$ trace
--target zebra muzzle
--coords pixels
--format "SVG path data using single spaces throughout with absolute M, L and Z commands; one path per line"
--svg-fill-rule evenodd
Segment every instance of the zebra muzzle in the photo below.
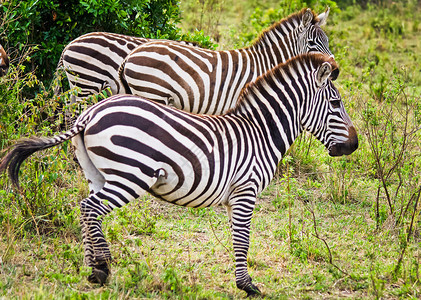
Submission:
M 328 150 L 329 150 L 329 155 L 332 156 L 337 156 L 348 155 L 354 152 L 358 147 L 358 136 L 356 131 L 354 127 L 353 126 L 349 128 L 349 137 L 347 141 L 346 142 L 333 144 Z

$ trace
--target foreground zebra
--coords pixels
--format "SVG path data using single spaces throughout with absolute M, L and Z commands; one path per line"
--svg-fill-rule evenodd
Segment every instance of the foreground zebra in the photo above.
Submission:
M 81 220 L 86 264 L 93 269 L 88 281 L 104 284 L 110 272 L 109 267 L 111 255 L 101 229 L 101 217 L 148 192 L 160 199 L 179 205 L 193 207 L 226 206 L 232 231 L 236 265 L 236 285 L 250 296 L 261 292 L 253 283 L 247 269 L 250 223 L 257 196 L 269 183 L 282 157 L 298 135 L 305 129 L 316 136 L 327 148 L 331 156 L 348 155 L 358 148 L 358 138 L 351 121 L 345 110 L 339 93 L 329 78 L 337 75 L 337 65 L 329 56 L 318 54 L 307 54 L 289 61 L 275 68 L 245 88 L 236 107 L 223 116 L 195 115 L 131 95 L 116 95 L 91 107 L 82 114 L 71 129 L 65 133 L 51 138 L 32 138 L 17 142 L 0 163 L 0 171 L 8 170 L 13 183 L 18 186 L 18 173 L 21 163 L 34 152 L 54 146 L 72 138 L 78 160 L 83 169 L 92 193 L 81 202 Z
M 329 10 L 317 16 L 311 9 L 304 9 L 299 12 L 291 15 L 272 26 L 262 33 L 259 38 L 252 46 L 243 49 L 227 51 L 215 51 L 191 47 L 184 45 L 161 41 L 143 44 L 139 46 L 128 55 L 120 70 L 121 81 L 126 85 L 126 91 L 165 104 L 169 104 L 189 112 L 207 114 L 221 114 L 234 107 L 241 91 L 244 86 L 275 66 L 297 55 L 312 52 L 321 52 L 333 56 L 329 49 L 328 38 L 320 26 L 325 25 Z
M 84 98 L 110 88 L 112 94 L 120 94 L 125 92 L 119 78 L 118 71 L 121 64 L 128 54 L 134 49 L 141 44 L 158 40 L 112 33 L 102 32 L 94 32 L 80 36 L 68 44 L 63 51 L 58 64 L 57 69 L 63 68 L 69 82 L 70 88 L 79 87 L 80 89 L 78 95 L 72 98 L 72 102 L 80 101 Z M 194 43 L 178 41 L 173 41 L 176 43 L 181 43 L 194 46 Z M 58 95 L 61 91 L 60 85 L 55 88 L 55 94 Z
M 9 67 L 9 59 L 7 54 L 1 44 L 0 47 L 0 77 L 6 75 L 8 71 Z

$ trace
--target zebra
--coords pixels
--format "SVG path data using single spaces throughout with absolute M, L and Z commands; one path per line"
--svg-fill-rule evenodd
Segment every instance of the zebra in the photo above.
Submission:
M 234 107 L 241 91 L 245 84 L 254 80 L 278 64 L 300 54 L 312 52 L 322 52 L 334 57 L 329 48 L 328 37 L 320 26 L 326 25 L 326 20 L 329 14 L 329 9 L 318 16 L 311 10 L 307 8 L 295 13 L 273 25 L 262 33 L 258 39 L 252 46 L 238 50 L 218 51 L 196 48 L 164 41 L 152 42 L 140 45 L 126 57 L 119 71 L 121 80 L 126 87 L 126 92 L 144 97 L 194 113 L 205 114 L 221 114 Z
M 9 67 L 9 59 L 7 54 L 5 50 L 0 43 L 0 77 L 6 75 L 8 71 Z
M 125 35 L 105 32 L 93 32 L 82 35 L 70 42 L 63 50 L 57 66 L 57 70 L 64 69 L 71 89 L 78 86 L 79 90 L 77 95 L 71 97 L 71 103 L 79 102 L 87 97 L 99 93 L 109 87 L 111 94 L 116 94 L 125 93 L 118 75 L 118 71 L 121 64 L 127 55 L 139 45 L 156 40 L 152 39 Z M 181 43 L 192 46 L 198 46 L 195 42 L 173 41 L 177 43 Z M 59 83 L 54 90 L 55 96 L 59 95 L 62 89 Z
M 253 282 L 247 270 L 247 255 L 249 246 L 250 224 L 257 195 L 269 184 L 282 157 L 299 134 L 306 129 L 324 144 L 331 156 L 349 155 L 358 148 L 358 135 L 346 112 L 339 93 L 332 82 L 337 75 L 338 66 L 332 58 L 326 55 L 313 53 L 301 55 L 278 66 L 245 87 L 236 106 L 225 114 L 217 116 L 193 114 L 134 95 L 115 95 L 90 107 L 81 114 L 69 131 L 51 138 L 32 138 L 18 141 L 4 157 L 0 164 L 0 172 L 8 170 L 12 183 L 18 187 L 18 170 L 23 161 L 36 151 L 52 147 L 71 139 L 79 162 L 88 181 L 91 194 L 80 202 L 82 234 L 85 252 L 85 263 L 93 269 L 87 280 L 104 285 L 110 273 L 111 254 L 101 229 L 101 217 L 139 197 L 147 192 L 160 199 L 180 206 L 195 207 L 225 206 L 229 217 L 234 249 L 236 285 L 250 296 L 261 293 Z

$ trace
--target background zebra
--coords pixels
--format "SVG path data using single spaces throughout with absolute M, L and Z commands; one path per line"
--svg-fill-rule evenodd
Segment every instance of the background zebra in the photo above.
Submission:
M 58 70 L 63 68 L 69 81 L 70 88 L 79 87 L 80 91 L 77 96 L 73 97 L 71 101 L 73 103 L 91 95 L 96 94 L 109 87 L 112 94 L 126 93 L 121 83 L 118 74 L 119 67 L 127 55 L 135 48 L 141 44 L 155 40 L 144 38 L 104 32 L 94 32 L 80 36 L 68 44 L 62 52 L 57 68 Z M 177 41 L 173 42 L 187 44 L 192 46 L 196 43 Z M 56 96 L 60 93 L 61 87 L 57 86 L 55 90 Z
M 6 75 L 8 71 L 9 67 L 9 59 L 7 54 L 1 44 L 0 47 L 0 77 Z
M 320 26 L 325 25 L 330 9 L 318 16 L 310 9 L 304 9 L 273 25 L 262 33 L 258 39 L 252 46 L 243 49 L 227 51 L 215 51 L 166 42 L 153 42 L 140 45 L 128 55 L 121 67 L 120 73 L 121 79 L 130 93 L 138 95 L 194 113 L 213 114 L 222 114 L 234 106 L 243 87 L 278 64 L 300 54 L 312 52 L 321 52 L 333 56 L 329 49 L 328 38 Z
M 71 138 L 76 148 L 76 154 L 90 185 L 91 195 L 81 202 L 81 220 L 86 263 L 93 268 L 88 280 L 104 284 L 109 273 L 110 252 L 102 232 L 100 217 L 148 192 L 161 199 L 178 205 L 197 207 L 224 205 L 227 209 L 231 225 L 236 264 L 236 285 L 250 296 L 261 292 L 253 283 L 247 271 L 250 223 L 257 195 L 268 185 L 280 160 L 294 140 L 303 130 L 307 130 L 318 138 L 326 147 L 332 156 L 351 154 L 358 146 L 357 134 L 345 110 L 339 93 L 329 78 L 337 75 L 337 65 L 331 57 L 319 54 L 308 54 L 293 59 L 277 67 L 246 87 L 236 107 L 223 116 L 213 116 L 192 114 L 131 95 L 117 95 L 96 104 L 85 111 L 68 132 L 51 138 L 33 138 L 17 142 L 0 163 L 0 171 L 8 170 L 13 183 L 18 185 L 18 171 L 23 160 L 36 151 L 57 145 Z

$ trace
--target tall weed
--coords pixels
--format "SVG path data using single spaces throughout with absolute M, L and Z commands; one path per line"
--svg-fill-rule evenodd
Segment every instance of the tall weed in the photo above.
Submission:
M 20 175 L 21 190 L 12 188 L 6 174 L 0 174 L 0 217 L 1 229 L 10 226 L 24 230 L 33 230 L 40 232 L 61 231 L 60 227 L 67 226 L 70 231 L 77 230 L 77 197 L 83 185 L 77 179 L 80 175 L 72 159 L 73 155 L 69 142 L 60 147 L 35 155 L 29 160 L 25 162 Z M 28 72 L 20 62 L 31 59 L 31 50 L 29 49 L 20 56 L 11 59 L 18 64 L 12 64 L 8 74 L 0 79 L 0 97 L 3 102 L 0 108 L 0 148 L 3 154 L 7 151 L 7 147 L 16 139 L 37 135 L 49 136 L 55 133 L 60 126 L 62 121 L 61 102 L 52 96 L 52 90 L 43 86 L 33 72 Z M 40 90 L 33 96 L 27 96 L 29 91 Z M 66 101 L 68 94 L 61 95 L 62 101 Z
M 412 94 L 404 74 L 396 71 L 389 84 L 383 92 L 384 101 L 378 101 L 372 100 L 367 102 L 365 108 L 362 112 L 362 119 L 364 123 L 364 132 L 370 147 L 370 154 L 375 172 L 374 176 L 378 182 L 378 190 L 376 198 L 376 219 L 380 227 L 380 206 L 385 205 L 388 211 L 388 217 L 393 218 L 395 225 L 401 224 L 408 217 L 412 215 L 410 207 L 414 197 L 421 185 L 421 174 L 420 169 L 421 159 L 420 155 L 421 145 L 421 123 L 419 117 L 420 112 L 419 103 L 420 99 L 419 95 Z

